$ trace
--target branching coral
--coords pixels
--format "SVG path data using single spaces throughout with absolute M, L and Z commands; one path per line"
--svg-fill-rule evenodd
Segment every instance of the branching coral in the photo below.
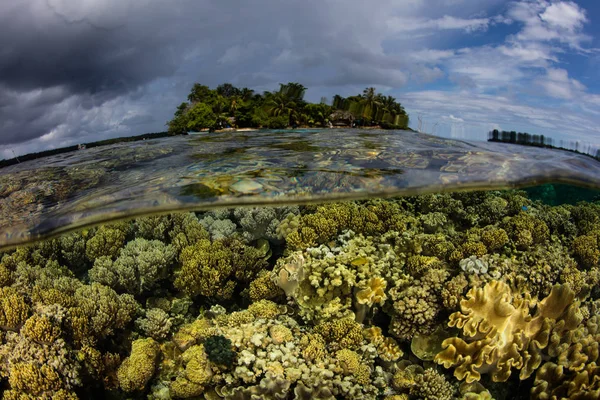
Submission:
M 183 267 L 178 272 L 174 283 L 176 288 L 192 296 L 201 295 L 226 299 L 231 297 L 236 286 L 236 279 L 244 282 L 248 282 L 255 278 L 258 272 L 266 266 L 265 255 L 263 250 L 248 246 L 233 238 L 234 239 L 212 241 L 205 239 L 201 239 L 195 244 L 183 249 L 180 258 Z M 217 286 L 215 282 L 221 282 Z
M 273 278 L 288 296 L 292 297 L 300 308 L 300 315 L 307 320 L 320 320 L 349 315 L 352 305 L 352 295 L 355 288 L 357 292 L 370 287 L 369 280 L 374 276 L 381 275 L 382 271 L 389 269 L 396 257 L 390 246 L 384 247 L 376 247 L 373 241 L 361 235 L 355 235 L 351 230 L 345 234 L 338 237 L 340 245 L 335 247 L 333 242 L 328 246 L 323 245 L 300 252 L 294 252 L 289 256 L 278 261 L 273 271 Z M 383 280 L 372 281 L 373 287 L 379 294 L 373 293 L 373 302 L 383 303 L 382 290 Z M 368 301 L 370 295 L 368 291 L 361 293 L 361 298 L 367 296 L 362 300 Z
M 434 330 L 438 315 L 441 310 L 441 293 L 444 283 L 447 279 L 449 274 L 446 270 L 440 269 L 432 269 L 420 278 L 416 280 L 412 280 L 409 286 L 402 284 L 391 289 L 390 292 L 390 297 L 393 302 L 390 310 L 392 317 L 392 321 L 390 325 L 390 332 L 395 336 L 403 340 L 409 340 L 415 333 L 430 333 Z
M 77 289 L 74 295 L 75 306 L 69 309 L 70 318 L 69 321 L 71 330 L 76 342 L 93 344 L 96 340 L 104 338 L 110 335 L 117 329 L 124 328 L 131 320 L 139 305 L 130 294 L 119 295 L 112 289 L 97 283 L 89 285 L 83 285 Z
M 136 321 L 136 325 L 144 334 L 157 340 L 163 339 L 167 337 L 172 326 L 172 320 L 164 310 L 157 308 L 151 308 L 146 310 L 145 318 L 140 318 Z
M 94 263 L 94 267 L 89 271 L 90 281 L 102 283 L 118 291 L 126 292 L 137 295 L 154 288 L 157 282 L 165 277 L 175 257 L 175 250 L 169 245 L 157 240 L 149 241 L 145 239 L 139 238 L 129 242 L 122 250 L 114 263 L 109 257 L 99 257 Z
M 3 377 L 7 377 L 10 387 L 9 397 L 20 398 L 39 398 L 43 399 L 60 398 L 76 398 L 71 391 L 81 384 L 80 375 L 80 366 L 69 346 L 60 336 L 60 321 L 35 313 L 25 324 L 20 332 L 9 332 L 4 343 L 0 348 L 0 373 Z
M 107 256 L 114 259 L 118 254 L 125 243 L 128 233 L 125 223 L 110 225 L 104 225 L 99 228 L 92 237 L 87 240 L 86 245 L 86 255 L 90 261 L 94 261 L 97 258 L 103 256 Z

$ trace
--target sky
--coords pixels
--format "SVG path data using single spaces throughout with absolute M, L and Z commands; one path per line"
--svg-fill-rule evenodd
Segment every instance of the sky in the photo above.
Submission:
M 355 95 L 371 85 L 385 95 L 394 96 L 409 112 L 412 127 L 442 136 L 470 140 L 485 140 L 490 129 L 526 131 L 596 148 L 600 147 L 600 1 L 492 0 L 379 0 L 375 3 L 362 0 L 157 0 L 1 0 L 0 5 L 0 158 L 121 136 L 164 131 L 178 104 L 185 100 L 194 81 L 213 87 L 225 82 L 259 91 L 276 90 L 280 82 L 299 82 L 307 86 L 306 100 L 317 102 L 323 97 Z

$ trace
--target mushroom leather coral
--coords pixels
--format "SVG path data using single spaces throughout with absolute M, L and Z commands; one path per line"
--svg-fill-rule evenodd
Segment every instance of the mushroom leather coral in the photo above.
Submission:
M 483 288 L 473 288 L 467 294 L 467 298 L 461 301 L 461 312 L 452 313 L 448 326 L 462 329 L 465 340 L 455 336 L 444 340 L 442 344 L 443 350 L 435 356 L 435 361 L 447 368 L 455 366 L 454 375 L 460 380 L 465 379 L 468 383 L 479 380 L 482 373 L 490 373 L 494 382 L 503 382 L 509 379 L 512 367 L 520 370 L 520 380 L 526 379 L 540 366 L 542 359 L 541 350 L 548 346 L 551 329 L 558 320 L 564 320 L 564 328 L 573 330 L 581 321 L 577 316 L 578 303 L 574 303 L 574 293 L 567 284 L 554 286 L 549 295 L 537 304 L 537 310 L 534 316 L 529 314 L 531 299 L 513 295 L 508 285 L 499 281 L 492 281 Z

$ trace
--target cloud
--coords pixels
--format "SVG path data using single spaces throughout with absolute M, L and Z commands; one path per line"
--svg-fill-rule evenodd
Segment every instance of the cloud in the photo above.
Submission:
M 416 31 L 420 31 L 433 29 L 438 30 L 463 30 L 467 32 L 471 32 L 481 30 L 486 30 L 491 22 L 490 18 L 479 18 L 467 19 L 444 15 L 443 17 L 435 19 L 418 19 L 402 17 L 395 17 L 391 18 L 387 21 L 387 25 L 390 30 L 396 33 L 404 33 Z
M 306 94 L 310 101 L 338 93 L 344 95 L 356 94 L 369 85 L 403 100 L 405 107 L 435 114 L 443 126 L 463 124 L 466 137 L 474 125 L 487 128 L 492 123 L 509 125 L 512 118 L 530 126 L 549 129 L 548 125 L 564 127 L 534 103 L 547 101 L 565 110 L 575 128 L 566 131 L 584 134 L 581 127 L 594 126 L 590 118 L 598 118 L 599 95 L 583 85 L 584 80 L 574 74 L 564 59 L 569 52 L 586 53 L 590 37 L 582 32 L 592 22 L 582 7 L 570 1 L 523 0 L 507 3 L 503 0 L 380 0 L 375 8 L 371 3 L 358 0 L 258 0 L 254 1 L 182 0 L 173 3 L 156 0 L 2 0 L 0 4 L 0 156 L 94 140 L 163 130 L 175 107 L 185 99 L 193 81 L 213 86 L 227 81 L 259 91 L 276 89 L 279 82 L 298 81 L 312 89 Z M 424 88 L 444 88 L 437 91 L 418 92 Z M 536 111 L 527 117 L 528 106 Z M 437 109 L 424 108 L 426 102 Z
M 557 69 L 549 68 L 546 72 L 545 77 L 537 79 L 536 83 L 543 88 L 548 95 L 555 98 L 564 99 L 571 99 L 580 94 L 586 89 L 585 86 L 575 79 L 569 78 L 568 71 L 561 69 Z

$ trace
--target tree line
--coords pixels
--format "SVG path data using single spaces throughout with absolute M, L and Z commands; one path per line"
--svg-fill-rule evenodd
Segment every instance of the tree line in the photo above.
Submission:
M 559 146 L 553 145 L 555 141 L 551 138 L 544 135 L 530 134 L 525 132 L 507 131 L 499 131 L 497 128 L 488 133 L 488 141 L 493 142 L 498 142 L 516 144 L 529 146 L 550 148 L 564 150 L 574 152 L 592 157 L 600 161 L 600 149 L 595 149 L 590 146 L 587 148 L 580 148 L 580 142 L 576 141 L 566 144 L 561 140 Z
M 345 98 L 338 95 L 334 95 L 332 105 L 328 105 L 326 98 L 321 98 L 321 103 L 311 103 L 304 100 L 306 89 L 301 83 L 291 82 L 286 84 L 280 84 L 279 90 L 272 92 L 266 91 L 261 94 L 247 88 L 238 88 L 229 83 L 220 84 L 215 90 L 196 82 L 192 87 L 186 102 L 181 103 L 175 112 L 173 119 L 167 123 L 169 133 L 178 134 L 205 129 L 213 130 L 229 126 L 239 128 L 268 128 L 277 129 L 302 126 L 313 127 L 325 127 L 335 125 L 370 126 L 378 126 L 389 129 L 404 129 L 408 127 L 409 117 L 401 104 L 393 97 L 376 93 L 376 89 L 372 87 L 365 89 L 362 94 Z

